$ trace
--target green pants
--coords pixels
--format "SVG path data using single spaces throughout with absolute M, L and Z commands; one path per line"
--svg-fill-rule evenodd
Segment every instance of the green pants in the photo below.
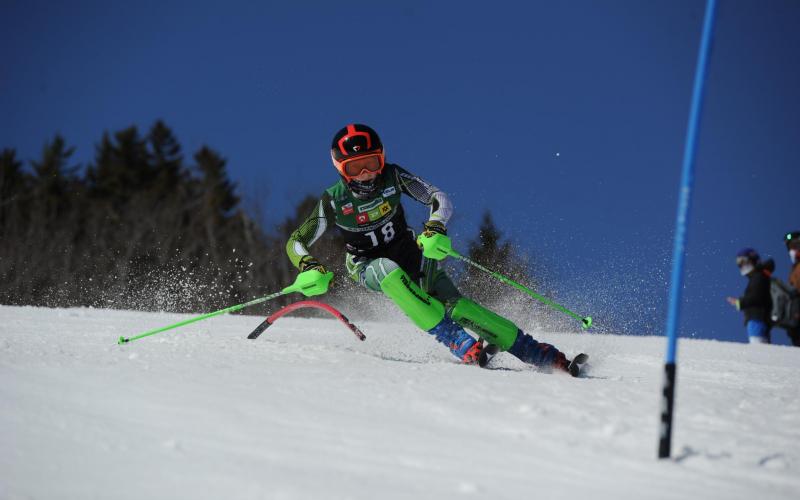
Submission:
M 445 272 L 439 269 L 436 260 L 423 259 L 421 276 L 419 285 L 393 260 L 382 257 L 370 260 L 356 261 L 354 257 L 348 256 L 347 268 L 352 278 L 371 290 L 385 293 L 402 309 L 417 326 L 426 331 L 430 330 L 438 324 L 447 316 L 460 325 L 503 350 L 509 349 L 516 339 L 519 329 L 514 323 L 462 296 Z

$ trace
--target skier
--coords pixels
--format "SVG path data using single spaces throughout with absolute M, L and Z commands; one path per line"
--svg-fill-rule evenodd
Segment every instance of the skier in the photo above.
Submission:
M 748 283 L 743 296 L 739 298 L 727 297 L 727 301 L 732 305 L 743 312 L 749 341 L 751 344 L 760 343 L 770 344 L 770 333 L 771 325 L 769 316 L 772 306 L 770 292 L 770 281 L 771 271 L 775 267 L 770 258 L 766 263 L 761 263 L 759 254 L 753 248 L 744 248 L 737 253 L 736 264 L 742 276 L 747 277 Z
M 286 246 L 290 260 L 303 274 L 316 270 L 320 280 L 327 269 L 308 250 L 327 229 L 336 225 L 346 241 L 346 268 L 350 278 L 370 290 L 384 293 L 420 328 L 432 335 L 463 363 L 472 364 L 478 361 L 484 344 L 463 330 L 465 325 L 493 347 L 486 352 L 507 351 L 524 362 L 546 369 L 565 370 L 577 377 L 580 357 L 572 364 L 564 354 L 551 345 L 537 341 L 508 320 L 461 295 L 447 275 L 438 268 L 437 261 L 446 257 L 429 248 L 421 249 L 432 242 L 449 245 L 446 226 L 453 210 L 448 196 L 437 188 L 399 166 L 385 161 L 384 147 L 377 133 L 365 124 L 349 124 L 336 133 L 331 144 L 331 158 L 341 178 L 325 191 L 309 217 L 291 235 Z M 407 226 L 401 199 L 403 194 L 430 207 L 429 219 L 415 242 L 413 230 Z
M 788 279 L 788 282 L 795 290 L 800 291 L 800 231 L 793 231 L 785 234 L 784 240 L 787 248 L 792 266 Z M 800 347 L 800 327 L 796 328 L 786 329 L 793 345 Z

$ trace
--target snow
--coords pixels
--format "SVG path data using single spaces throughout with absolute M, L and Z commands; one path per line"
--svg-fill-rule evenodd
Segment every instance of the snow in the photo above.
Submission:
M 264 318 L 236 315 L 217 317 L 120 346 L 115 340 L 191 317 L 185 315 L 87 309 L 53 309 L 2 306 L 0 318 L 0 499 L 222 499 L 472 499 L 661 499 L 688 498 L 711 499 L 796 498 L 800 487 L 800 348 L 681 339 L 672 460 L 656 460 L 664 338 L 532 331 L 533 335 L 573 355 L 583 351 L 591 355 L 587 378 L 536 372 L 507 355 L 499 355 L 492 371 L 458 364 L 434 340 L 407 323 L 356 322 L 368 337 L 361 343 L 340 323 L 327 319 L 284 317 L 255 341 L 245 337 Z

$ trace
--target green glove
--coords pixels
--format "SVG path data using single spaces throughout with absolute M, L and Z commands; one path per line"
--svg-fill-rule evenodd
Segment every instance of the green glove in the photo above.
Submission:
M 442 260 L 450 255 L 452 250 L 452 243 L 450 239 L 446 234 L 446 228 L 440 221 L 429 221 L 424 224 L 424 232 L 418 236 L 417 243 L 422 250 L 425 257 L 436 260 Z

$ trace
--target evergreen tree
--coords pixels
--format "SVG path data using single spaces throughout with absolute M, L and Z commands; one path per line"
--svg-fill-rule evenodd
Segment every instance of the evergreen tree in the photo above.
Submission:
M 495 224 L 491 213 L 487 210 L 483 215 L 477 238 L 470 242 L 468 248 L 468 255 L 470 259 L 488 268 L 496 271 L 514 280 L 524 282 L 527 286 L 532 284 L 531 274 L 529 268 L 529 258 L 515 251 L 510 241 L 501 242 L 502 234 Z M 489 303 L 496 302 L 508 292 L 507 286 L 501 284 L 494 278 L 472 266 L 467 266 L 461 282 L 460 286 L 467 295 L 477 300 Z
M 216 152 L 204 145 L 194 156 L 196 167 L 200 175 L 200 187 L 203 207 L 208 215 L 214 218 L 216 222 L 220 221 L 231 214 L 238 205 L 240 200 L 235 193 L 235 186 L 228 178 L 226 171 L 226 165 L 227 161 Z
M 94 160 L 81 175 L 80 165 L 71 165 L 73 150 L 59 135 L 45 145 L 41 157 L 31 163 L 29 173 L 11 148 L 0 151 L 0 303 L 58 306 L 87 306 L 169 310 L 191 312 L 207 311 L 280 289 L 293 282 L 296 274 L 285 253 L 286 237 L 306 216 L 318 199 L 312 196 L 301 201 L 295 214 L 275 231 L 267 231 L 240 207 L 240 199 L 226 170 L 228 162 L 218 153 L 205 145 L 193 155 L 193 170 L 186 169 L 180 144 L 167 125 L 158 120 L 142 138 L 135 127 L 104 133 L 96 148 Z M 343 266 L 344 246 L 336 231 L 329 231 L 313 249 L 340 277 L 333 294 L 349 289 Z
M 155 171 L 156 181 L 156 191 L 165 195 L 178 195 L 175 191 L 179 185 L 184 175 L 182 161 L 181 147 L 171 129 L 165 125 L 163 121 L 158 120 L 149 131 L 148 136 L 149 153 L 152 160 L 152 166 Z
M 203 146 L 194 156 L 197 171 L 200 175 L 197 186 L 200 216 L 198 229 L 195 233 L 198 242 L 205 241 L 203 246 L 210 254 L 211 260 L 220 264 L 224 243 L 225 222 L 240 202 L 234 191 L 234 186 L 228 178 L 226 171 L 226 160 L 207 146 Z
M 23 170 L 23 163 L 16 158 L 16 151 L 12 149 L 4 149 L 0 154 L 0 302 L 5 303 L 15 303 L 15 291 L 19 285 L 22 273 L 19 267 L 19 262 L 24 262 L 26 250 L 20 246 L 20 241 L 29 225 L 28 208 L 30 204 L 30 180 Z
M 114 134 L 114 141 L 110 138 L 108 133 L 104 133 L 101 143 L 97 148 L 94 165 L 89 166 L 88 173 L 92 195 L 96 197 L 113 201 L 112 206 L 119 212 L 129 200 L 133 194 L 148 189 L 155 178 L 155 170 L 150 163 L 150 155 L 147 149 L 147 144 L 140 136 L 136 127 L 132 126 Z
M 15 199 L 15 197 L 21 194 L 25 191 L 25 185 L 26 180 L 22 168 L 22 162 L 16 159 L 16 150 L 7 148 L 0 151 L 0 211 L 5 207 L 9 206 Z
M 13 222 L 21 223 L 24 216 L 19 209 L 29 191 L 29 177 L 24 173 L 22 162 L 16 159 L 16 150 L 7 148 L 0 152 L 0 240 L 13 238 L 9 224 Z
M 73 176 L 79 167 L 68 165 L 69 159 L 74 152 L 75 147 L 67 147 L 62 136 L 56 135 L 53 141 L 44 145 L 41 160 L 30 162 L 34 173 L 33 182 L 33 194 L 36 208 L 40 218 L 35 224 L 39 224 L 43 226 L 49 226 L 65 208 L 67 203 L 68 190 L 73 182 Z

